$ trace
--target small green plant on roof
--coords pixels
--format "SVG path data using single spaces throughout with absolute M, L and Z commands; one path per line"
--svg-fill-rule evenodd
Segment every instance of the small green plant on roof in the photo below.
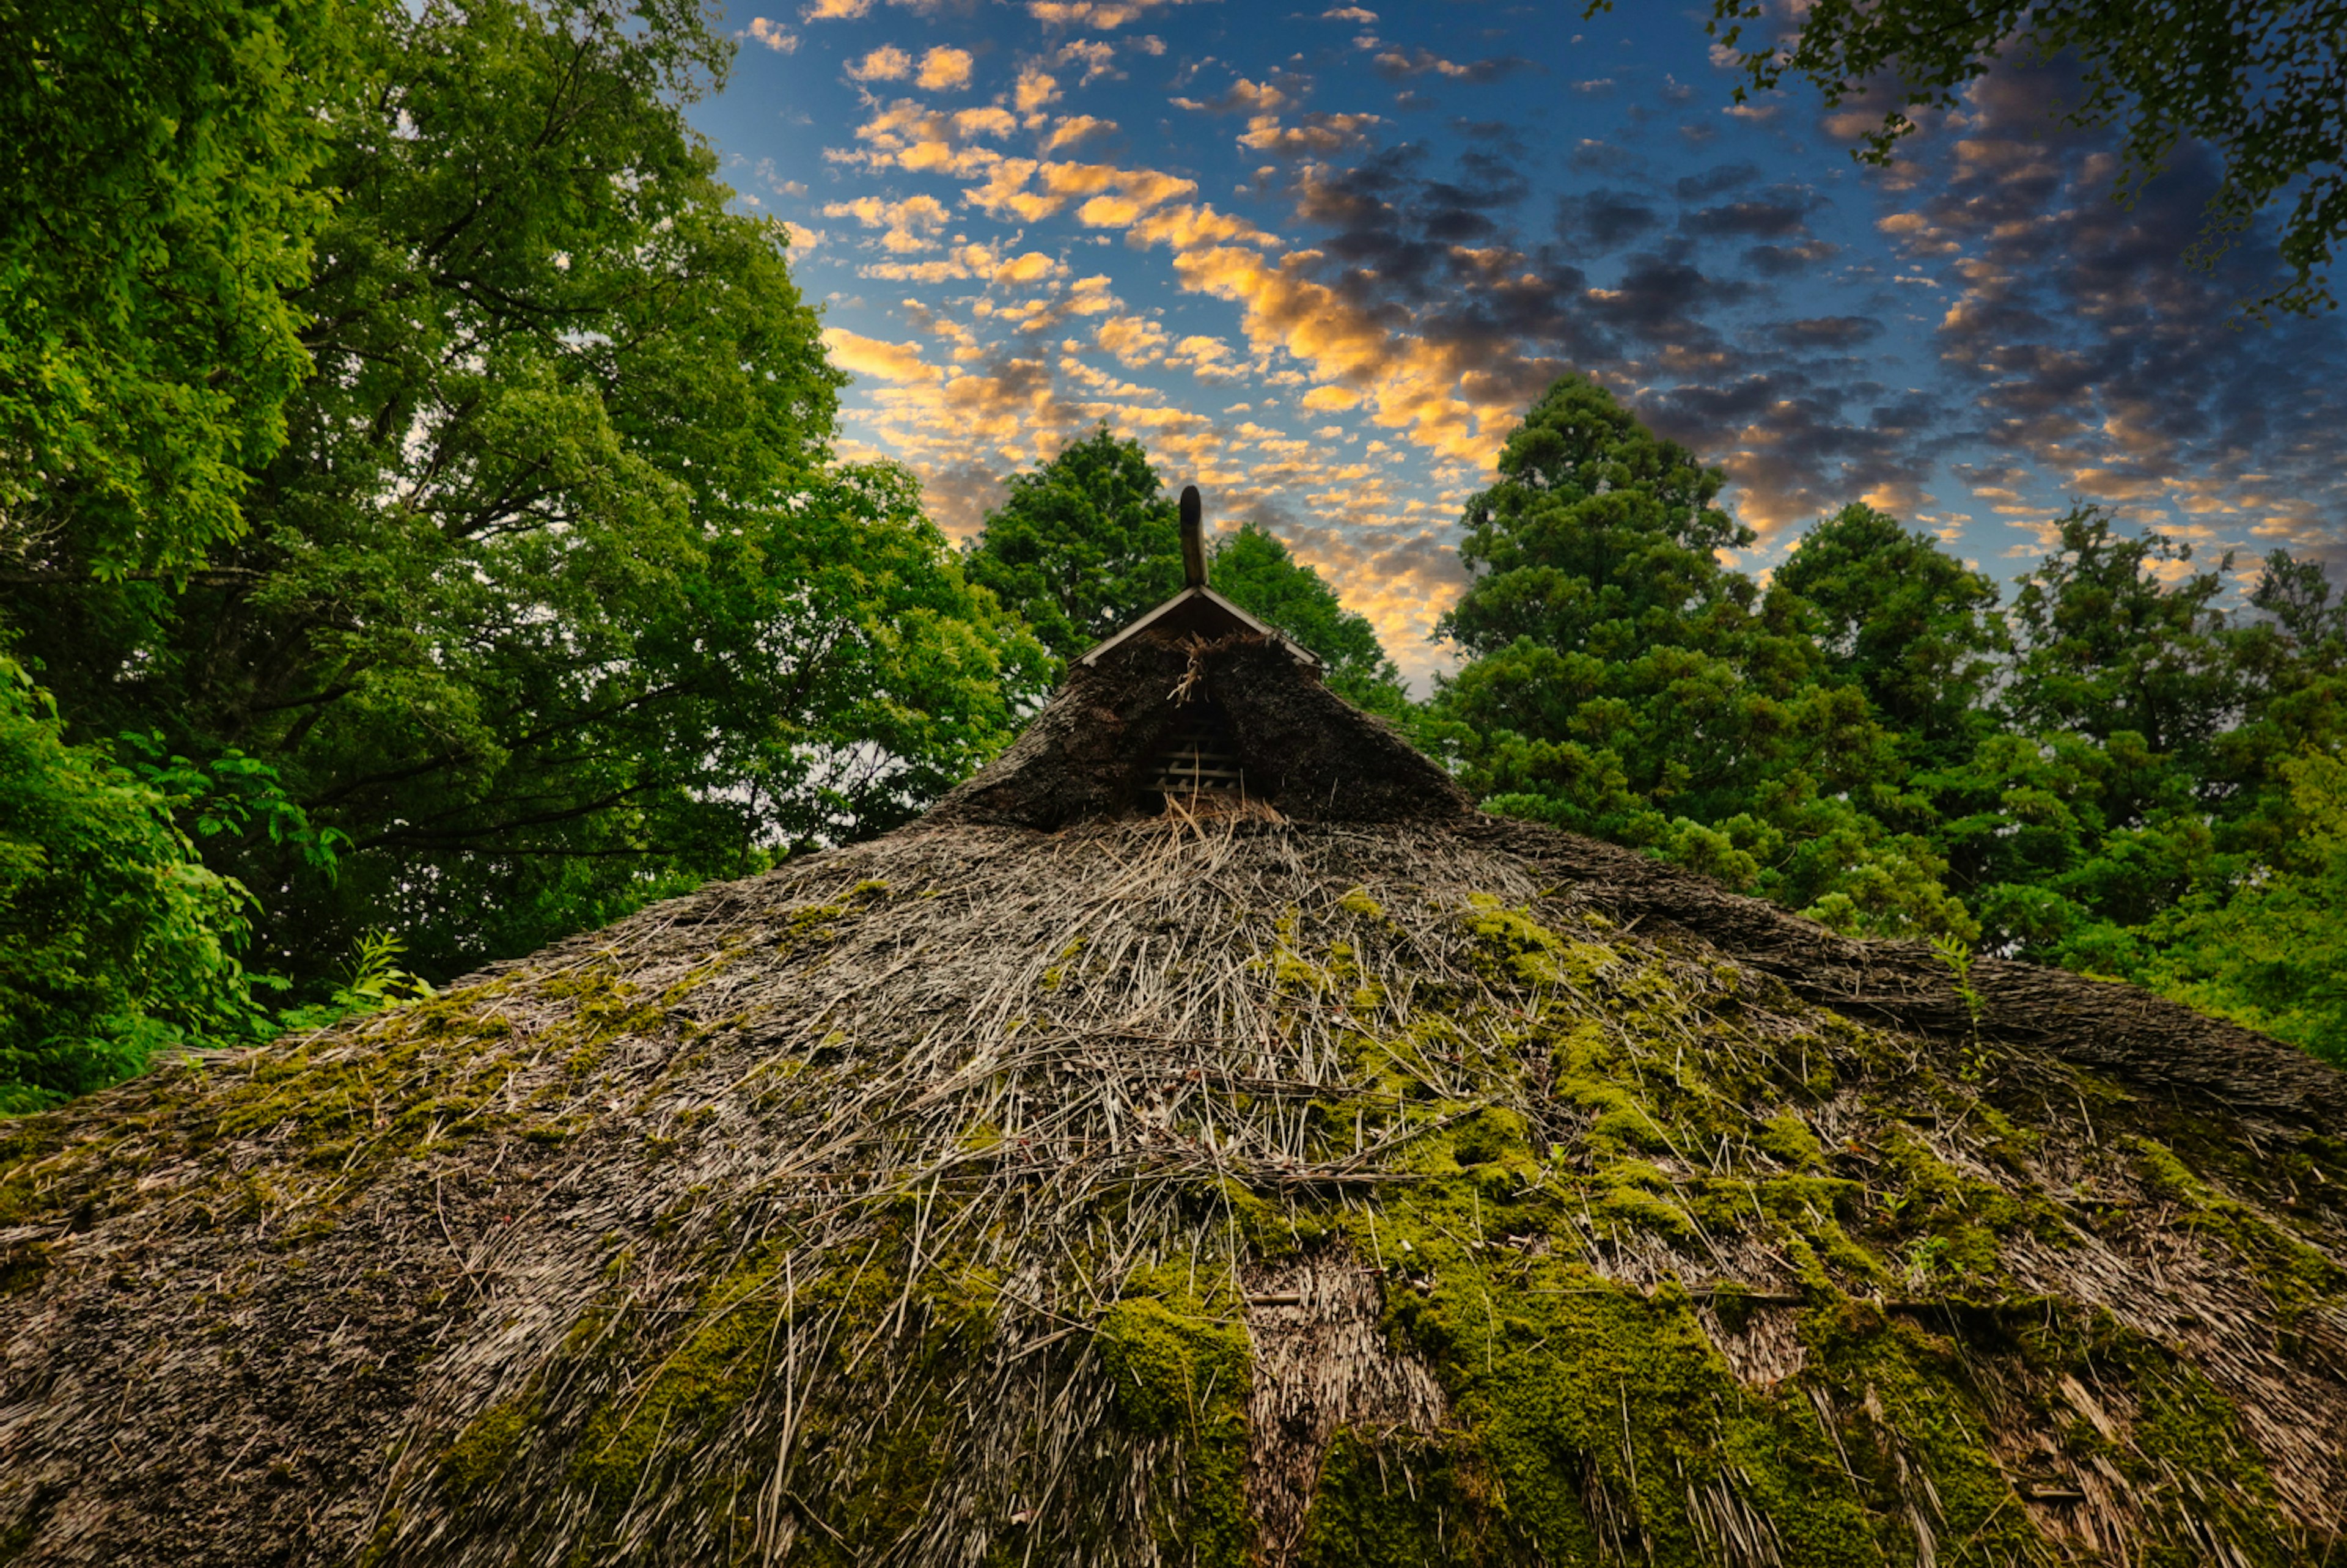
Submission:
M 1977 1080 L 1983 1069 L 1980 1028 L 1984 1009 L 1983 999 L 1970 980 L 1975 957 L 1968 943 L 1952 935 L 1942 934 L 1932 937 L 1932 949 L 1949 973 L 1958 998 L 1965 1009 L 1969 1030 L 1964 1064 L 1965 1076 Z

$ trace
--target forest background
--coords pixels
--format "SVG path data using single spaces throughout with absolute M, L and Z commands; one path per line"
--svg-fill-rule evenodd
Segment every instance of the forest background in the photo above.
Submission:
M 36 1109 L 135 1073 L 160 1051 L 233 1048 L 394 999 L 692 886 L 900 825 L 1008 743 L 1073 655 L 1180 584 L 1174 505 L 1142 446 L 1103 429 L 1021 476 L 969 550 L 948 544 L 906 471 L 835 457 L 836 373 L 790 275 L 782 226 L 738 212 L 682 108 L 721 79 L 731 53 L 690 0 L 388 5 L 194 0 L 138 11 L 52 0 L 31 5 L 0 91 L 0 158 L 15 200 L 0 228 L 0 1113 Z M 1214 585 L 1322 655 L 1333 686 L 1448 762 L 1487 808 L 1637 846 L 1854 934 L 1929 940 L 1959 972 L 1975 948 L 2127 979 L 2347 1061 L 2347 609 L 2316 567 L 2275 552 L 2246 604 L 2226 605 L 2219 563 L 2082 507 L 2009 600 L 1928 535 L 1860 504 L 1817 522 L 1765 588 L 1717 558 L 1752 538 L 1718 503 L 1722 480 L 1587 380 L 1566 377 L 1532 408 L 1464 518 L 1471 586 L 1442 624 L 1464 662 L 1414 702 L 1368 626 L 1268 533 L 1248 527 L 1218 540 Z

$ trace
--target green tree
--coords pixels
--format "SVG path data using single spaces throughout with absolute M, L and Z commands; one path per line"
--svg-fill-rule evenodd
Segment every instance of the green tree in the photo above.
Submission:
M 174 798 L 118 765 L 104 749 L 67 744 L 53 705 L 20 664 L 0 656 L 0 1115 L 35 1110 L 129 1076 L 163 1046 L 245 1038 L 257 1020 L 237 951 L 244 939 L 248 898 L 241 886 L 208 868 L 173 817 Z
M 2341 88 L 2347 7 L 2341 0 L 2239 0 L 2174 5 L 2120 5 L 2103 0 L 1814 0 L 1800 9 L 1798 32 L 1781 36 L 1764 0 L 1715 0 L 1711 31 L 1739 59 L 1746 77 L 1736 95 L 1777 87 L 1788 75 L 1809 78 L 1833 108 L 1881 83 L 1895 100 L 1858 153 L 1868 162 L 1888 162 L 1898 141 L 1914 129 L 1913 108 L 1956 108 L 1965 87 L 2012 49 L 2045 60 L 2066 55 L 2079 65 L 2083 91 L 2063 112 L 2070 125 L 2123 127 L 2115 195 L 2129 201 L 2187 139 L 2213 148 L 2223 170 L 2195 257 L 2207 262 L 2270 206 L 2289 199 L 2279 250 L 2289 274 L 2268 289 L 2260 304 L 2303 313 L 2336 305 L 2326 273 L 2347 222 L 2347 97 Z
M 967 574 L 1029 623 L 1061 667 L 1145 610 L 1180 591 L 1184 581 L 1177 507 L 1139 441 L 1115 436 L 1104 424 L 1031 471 L 1011 476 L 1004 503 L 989 513 L 967 555 Z
M 2208 881 L 2146 923 L 2118 966 L 2135 979 L 2179 1000 L 2286 1039 L 2333 1061 L 2347 1065 L 2347 758 L 2309 751 L 2280 769 L 2294 819 L 2271 860 L 2258 861 L 2228 882 Z
M 9 43 L 0 60 L 0 574 L 180 572 L 196 568 L 207 545 L 239 533 L 246 467 L 269 457 L 282 440 L 282 405 L 305 369 L 296 311 L 284 293 L 302 281 L 311 237 L 328 213 L 324 193 L 310 183 L 345 70 L 346 31 L 335 5 L 309 0 L 154 0 L 139 5 L 93 5 L 85 0 L 12 0 L 0 6 Z
M 1252 521 L 1215 541 L 1209 579 L 1215 590 L 1321 658 L 1328 687 L 1362 708 L 1399 718 L 1409 711 L 1409 699 L 1399 671 L 1387 654 L 1368 620 L 1346 609 L 1317 570 L 1296 560 L 1283 542 Z
M 731 57 L 692 0 L 653 0 L 625 14 L 589 0 L 436 2 L 369 13 L 356 46 L 363 90 L 336 116 L 318 179 L 333 199 L 306 285 L 291 297 L 316 368 L 289 405 L 285 448 L 251 479 L 246 538 L 215 545 L 183 592 L 161 581 L 93 586 L 72 559 L 21 602 L 26 642 L 80 731 L 159 733 L 173 753 L 207 760 L 234 749 L 274 766 L 303 809 L 352 841 L 333 879 L 258 831 L 206 841 L 208 861 L 259 895 L 257 958 L 322 988 L 371 928 L 398 927 L 418 969 L 435 978 L 541 944 L 707 876 L 754 867 L 768 854 L 887 827 L 1008 739 L 1017 694 L 1040 680 L 1040 653 L 1013 620 L 969 586 L 900 471 L 838 469 L 828 449 L 838 384 L 788 272 L 781 226 L 739 214 L 682 108 Z
M 1992 723 L 1983 706 L 2006 642 L 2003 622 L 1993 613 L 1999 594 L 1993 581 L 1949 555 L 1931 535 L 1907 529 L 1895 518 L 1864 504 L 1852 504 L 1808 530 L 1776 574 L 1772 586 L 1796 595 L 1814 610 L 1813 630 L 1833 675 L 1857 684 L 1885 724 L 1900 734 L 1906 756 L 1925 765 L 1948 766 L 1968 753 Z
M 2100 509 L 2080 507 L 2058 521 L 2056 545 L 2021 582 L 2008 618 L 2014 647 L 1996 694 L 1995 729 L 1968 758 L 1922 774 L 1915 783 L 1942 815 L 1934 836 L 1950 861 L 1953 884 L 1985 924 L 1990 944 L 2038 959 L 2107 969 L 2109 948 L 2216 869 L 2222 818 L 2241 806 L 2239 789 L 2220 777 L 2224 734 L 2239 720 L 2243 691 L 2228 619 L 2216 603 L 2225 588 L 2218 570 L 2177 575 L 2192 551 L 2156 533 L 2125 538 Z
M 1442 629 L 1472 657 L 1438 689 L 1430 732 L 1448 747 L 1487 807 L 1643 846 L 1855 930 L 1973 932 L 1970 919 L 1940 886 L 1941 863 L 1923 838 L 1887 828 L 1884 815 L 1916 808 L 1899 795 L 1897 747 L 1856 684 L 1835 679 L 1811 632 L 1809 606 L 1722 567 L 1716 553 L 1754 539 L 1715 504 L 1722 477 L 1647 430 L 1601 387 L 1567 376 L 1534 405 L 1501 454 L 1497 483 L 1467 503 L 1461 556 L 1476 575 Z

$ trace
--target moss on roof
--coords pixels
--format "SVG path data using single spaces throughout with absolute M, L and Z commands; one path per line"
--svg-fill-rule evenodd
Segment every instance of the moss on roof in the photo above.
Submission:
M 1068 695 L 1124 715 L 1124 740 L 1063 766 L 1042 739 L 919 825 L 664 904 L 415 1005 L 234 1060 L 179 1067 L 0 1132 L 0 1561 L 26 1563 L 1007 1563 L 2300 1564 L 2334 1549 L 2347 1491 L 2347 1092 L 2329 1069 L 2126 988 L 1983 960 L 1977 1020 L 1927 949 L 1855 942 L 1622 851 L 1467 813 L 1440 777 L 1376 767 L 1389 732 L 1245 689 L 1251 651 L 1150 652 L 1126 683 Z M 1252 756 L 1276 757 L 1249 713 L 1302 713 L 1323 753 L 1265 813 L 1135 815 L 1113 768 L 1163 715 L 1149 690 L 1199 659 Z

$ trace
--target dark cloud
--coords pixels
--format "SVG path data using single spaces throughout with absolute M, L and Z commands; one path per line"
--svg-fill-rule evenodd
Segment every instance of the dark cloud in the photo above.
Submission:
M 1881 320 L 1869 316 L 1837 315 L 1778 322 L 1766 329 L 1767 337 L 1787 347 L 1797 349 L 1843 350 L 1861 344 L 1880 335 L 1884 329 Z
M 1839 248 L 1829 242 L 1813 240 L 1799 246 L 1765 245 L 1749 248 L 1743 252 L 1742 260 L 1747 267 L 1762 277 L 1774 279 L 1792 276 L 1807 271 L 1838 253 Z
M 1682 231 L 1706 238 L 1781 239 L 1807 235 L 1806 215 L 1813 203 L 1805 199 L 1775 198 L 1719 204 L 1682 213 L 1678 223 Z
M 1615 145 L 1599 140 L 1584 138 L 1577 144 L 1568 158 L 1568 167 L 1575 172 L 1613 174 L 1617 175 L 1636 168 L 1641 161 L 1635 154 Z
M 1453 118 L 1449 124 L 1454 132 L 1468 139 L 1487 144 L 1507 156 L 1521 159 L 1528 155 L 1530 150 L 1517 126 L 1511 122 L 1495 120 L 1473 120 L 1463 118 Z
M 2219 177 L 2206 149 L 2186 145 L 2126 210 L 2111 200 L 2114 136 L 2055 123 L 2047 107 L 2075 95 L 2075 75 L 2059 67 L 2003 67 L 1973 87 L 1961 123 L 1941 123 L 1911 141 L 1885 187 L 1885 229 L 1945 292 L 1936 336 L 1942 362 L 1978 402 L 1983 437 L 2048 489 L 2120 506 L 2138 519 L 2228 542 L 2337 538 L 2347 487 L 2336 458 L 2336 432 L 2347 424 L 2347 335 L 2337 317 L 2289 321 L 2277 330 L 2237 318 L 2237 302 L 2256 292 L 2278 268 L 2270 231 L 2258 230 L 2207 272 L 2183 264 Z
M 1717 166 L 1701 174 L 1683 177 L 1675 183 L 1674 192 L 1683 201 L 1696 201 L 1718 196 L 1753 182 L 1760 178 L 1760 169 L 1749 161 Z
M 1593 255 L 1610 253 L 1662 225 L 1662 215 L 1653 207 L 1628 191 L 1600 190 L 1558 199 L 1554 229 L 1561 242 L 1577 254 Z
M 1654 253 L 1632 254 L 1621 278 L 1612 289 L 1594 292 L 1589 308 L 1603 320 L 1642 339 L 1655 342 L 1686 342 L 1710 335 L 1701 317 L 1711 309 L 1739 302 L 1751 293 L 1753 285 L 1740 280 L 1708 275 L 1683 258 Z

